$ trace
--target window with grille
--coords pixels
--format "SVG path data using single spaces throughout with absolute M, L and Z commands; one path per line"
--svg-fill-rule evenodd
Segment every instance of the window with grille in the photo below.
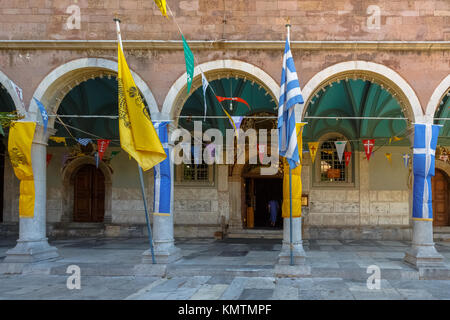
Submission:
M 320 147 L 318 156 L 320 157 L 320 182 L 346 182 L 348 177 L 344 156 L 341 162 L 339 160 L 334 141 L 339 139 L 329 139 L 322 143 Z
M 211 185 L 214 183 L 214 166 L 205 163 L 203 157 L 201 163 L 195 155 L 195 150 L 193 147 L 191 151 L 190 163 L 184 163 L 177 166 L 175 175 L 177 183 L 185 183 L 189 184 L 194 183 L 200 183 Z M 200 154 L 200 151 L 203 155 L 204 147 L 197 152 Z

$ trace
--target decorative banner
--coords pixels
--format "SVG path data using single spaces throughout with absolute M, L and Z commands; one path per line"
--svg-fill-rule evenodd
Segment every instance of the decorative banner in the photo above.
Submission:
M 40 101 L 33 97 L 39 109 L 43 120 L 44 128 L 44 132 L 46 132 L 48 123 L 48 115 L 46 110 L 42 103 Z
M 189 94 L 193 79 L 194 73 L 194 58 L 193 54 L 186 41 L 183 35 L 182 36 L 183 46 L 185 58 L 187 77 L 187 93 Z
M 14 90 L 17 94 L 21 102 L 24 109 L 25 109 L 25 105 L 23 101 L 23 93 L 22 89 L 18 86 L 11 80 L 10 79 L 10 83 Z
M 33 218 L 34 214 L 35 193 L 35 189 L 32 165 L 31 152 L 31 148 L 36 126 L 36 122 L 15 122 L 10 128 L 8 142 L 8 151 L 12 166 L 15 174 L 20 181 L 19 212 L 19 216 L 22 218 Z
M 399 141 L 403 140 L 403 137 L 399 138 L 401 137 L 394 136 L 390 138 L 389 139 L 389 145 L 391 144 L 392 140 L 396 141 L 394 142 Z
M 314 163 L 316 155 L 318 148 L 318 146 L 319 142 L 308 142 L 308 146 L 310 151 L 310 155 L 311 157 L 312 163 Z
M 339 162 L 342 162 L 343 154 L 346 145 L 346 141 L 335 141 L 335 146 L 337 151 Z
M 402 156 L 405 168 L 408 168 L 409 164 L 410 156 L 409 154 L 403 154 Z
M 47 154 L 46 157 L 46 162 L 47 168 L 52 158 L 52 154 Z
M 420 220 L 433 221 L 431 177 L 435 175 L 435 154 L 440 125 L 424 124 L 415 123 L 414 128 L 413 163 L 414 184 L 413 187 L 413 206 L 412 219 L 416 220 Z
M 235 101 L 240 102 L 246 104 L 250 111 L 251 109 L 248 103 L 243 99 L 239 97 L 226 97 L 216 96 L 217 100 L 220 102 L 222 102 L 226 100 Z
M 392 165 L 392 154 L 390 153 L 385 153 L 385 157 L 386 157 L 390 165 Z
M 348 166 L 351 159 L 352 152 L 350 151 L 345 151 L 344 154 L 345 158 L 345 162 L 346 166 Z
M 56 143 L 64 143 L 64 144 L 67 148 L 66 139 L 65 137 L 60 137 L 52 136 L 48 138 Z
M 235 125 L 237 131 L 238 130 L 239 130 L 242 123 L 244 117 L 242 116 L 231 116 L 232 119 Z
M 111 140 L 105 139 L 99 139 L 97 140 L 98 152 L 98 156 L 100 161 L 101 161 L 106 150 Z
M 0 134 L 3 136 L 5 136 L 5 133 L 4 133 L 2 125 L 0 123 Z
M 168 141 L 168 135 L 167 124 L 170 122 L 161 122 L 156 126 L 157 133 L 167 155 L 166 159 L 154 167 L 154 215 L 159 215 L 166 216 L 170 215 L 171 211 L 172 184 L 171 173 L 171 167 L 169 154 Z
M 154 0 L 156 4 L 160 10 L 163 16 L 166 16 L 164 17 L 168 18 L 167 14 L 166 1 L 167 0 Z
M 92 140 L 88 138 L 78 138 L 76 139 L 78 143 L 84 146 L 85 146 L 90 143 L 92 142 Z
M 292 217 L 301 217 L 302 213 L 301 209 L 302 203 L 302 184 L 301 175 L 303 163 L 301 156 L 303 152 L 302 147 L 303 147 L 302 134 L 303 128 L 306 123 L 296 123 L 295 130 L 297 141 L 299 156 L 299 163 L 296 167 L 291 170 L 292 176 Z M 286 158 L 283 157 L 284 176 L 283 177 L 283 190 L 282 213 L 282 218 L 290 218 L 290 206 L 289 169 L 289 164 Z
M 258 149 L 258 152 L 260 163 L 263 164 L 264 156 L 266 152 L 267 146 L 264 144 L 259 144 L 257 145 Z
M 203 73 L 202 71 L 201 73 L 202 79 L 202 83 L 204 99 L 204 120 L 202 121 L 206 121 L 207 108 L 206 97 L 206 91 L 209 84 L 206 78 Z
M 367 159 L 369 161 L 371 155 L 373 150 L 375 140 L 373 139 L 366 139 L 361 141 L 363 141 L 363 143 Z

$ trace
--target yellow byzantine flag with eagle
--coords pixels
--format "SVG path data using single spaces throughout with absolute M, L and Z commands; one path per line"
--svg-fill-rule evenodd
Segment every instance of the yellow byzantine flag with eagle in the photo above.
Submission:
M 20 181 L 19 214 L 20 218 L 34 218 L 35 189 L 34 180 L 32 167 L 31 152 L 32 143 L 36 126 L 36 122 L 13 122 L 10 127 L 8 142 L 8 151 L 15 174 Z
M 302 169 L 302 158 L 303 148 L 302 135 L 303 127 L 306 123 L 296 123 L 296 127 L 297 141 L 300 163 L 296 168 L 292 169 L 291 176 L 292 174 L 292 218 L 301 217 L 302 191 L 301 171 Z M 283 158 L 284 169 L 283 186 L 282 218 L 290 218 L 290 203 L 289 180 L 289 165 L 286 160 L 286 158 Z
M 119 127 L 121 147 L 132 157 L 137 161 L 144 171 L 150 169 L 164 160 L 167 156 L 159 139 L 156 131 L 152 123 L 149 112 L 143 102 L 138 89 L 133 79 L 122 50 L 120 43 L 118 45 L 118 80 L 119 116 Z

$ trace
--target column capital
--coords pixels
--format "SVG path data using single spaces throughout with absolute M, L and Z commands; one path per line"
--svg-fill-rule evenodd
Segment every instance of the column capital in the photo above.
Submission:
M 53 135 L 57 132 L 57 130 L 53 128 L 47 128 L 46 132 L 44 132 L 44 128 L 42 124 L 37 123 L 33 141 L 33 144 L 39 144 L 47 146 L 48 142 L 48 138 Z

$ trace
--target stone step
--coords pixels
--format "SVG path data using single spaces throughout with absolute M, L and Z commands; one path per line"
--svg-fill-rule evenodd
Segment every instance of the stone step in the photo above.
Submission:
M 257 238 L 264 239 L 283 239 L 283 230 L 277 230 L 255 229 L 245 229 L 243 230 L 231 230 L 227 233 L 226 237 L 231 238 L 247 238 L 259 239 Z

